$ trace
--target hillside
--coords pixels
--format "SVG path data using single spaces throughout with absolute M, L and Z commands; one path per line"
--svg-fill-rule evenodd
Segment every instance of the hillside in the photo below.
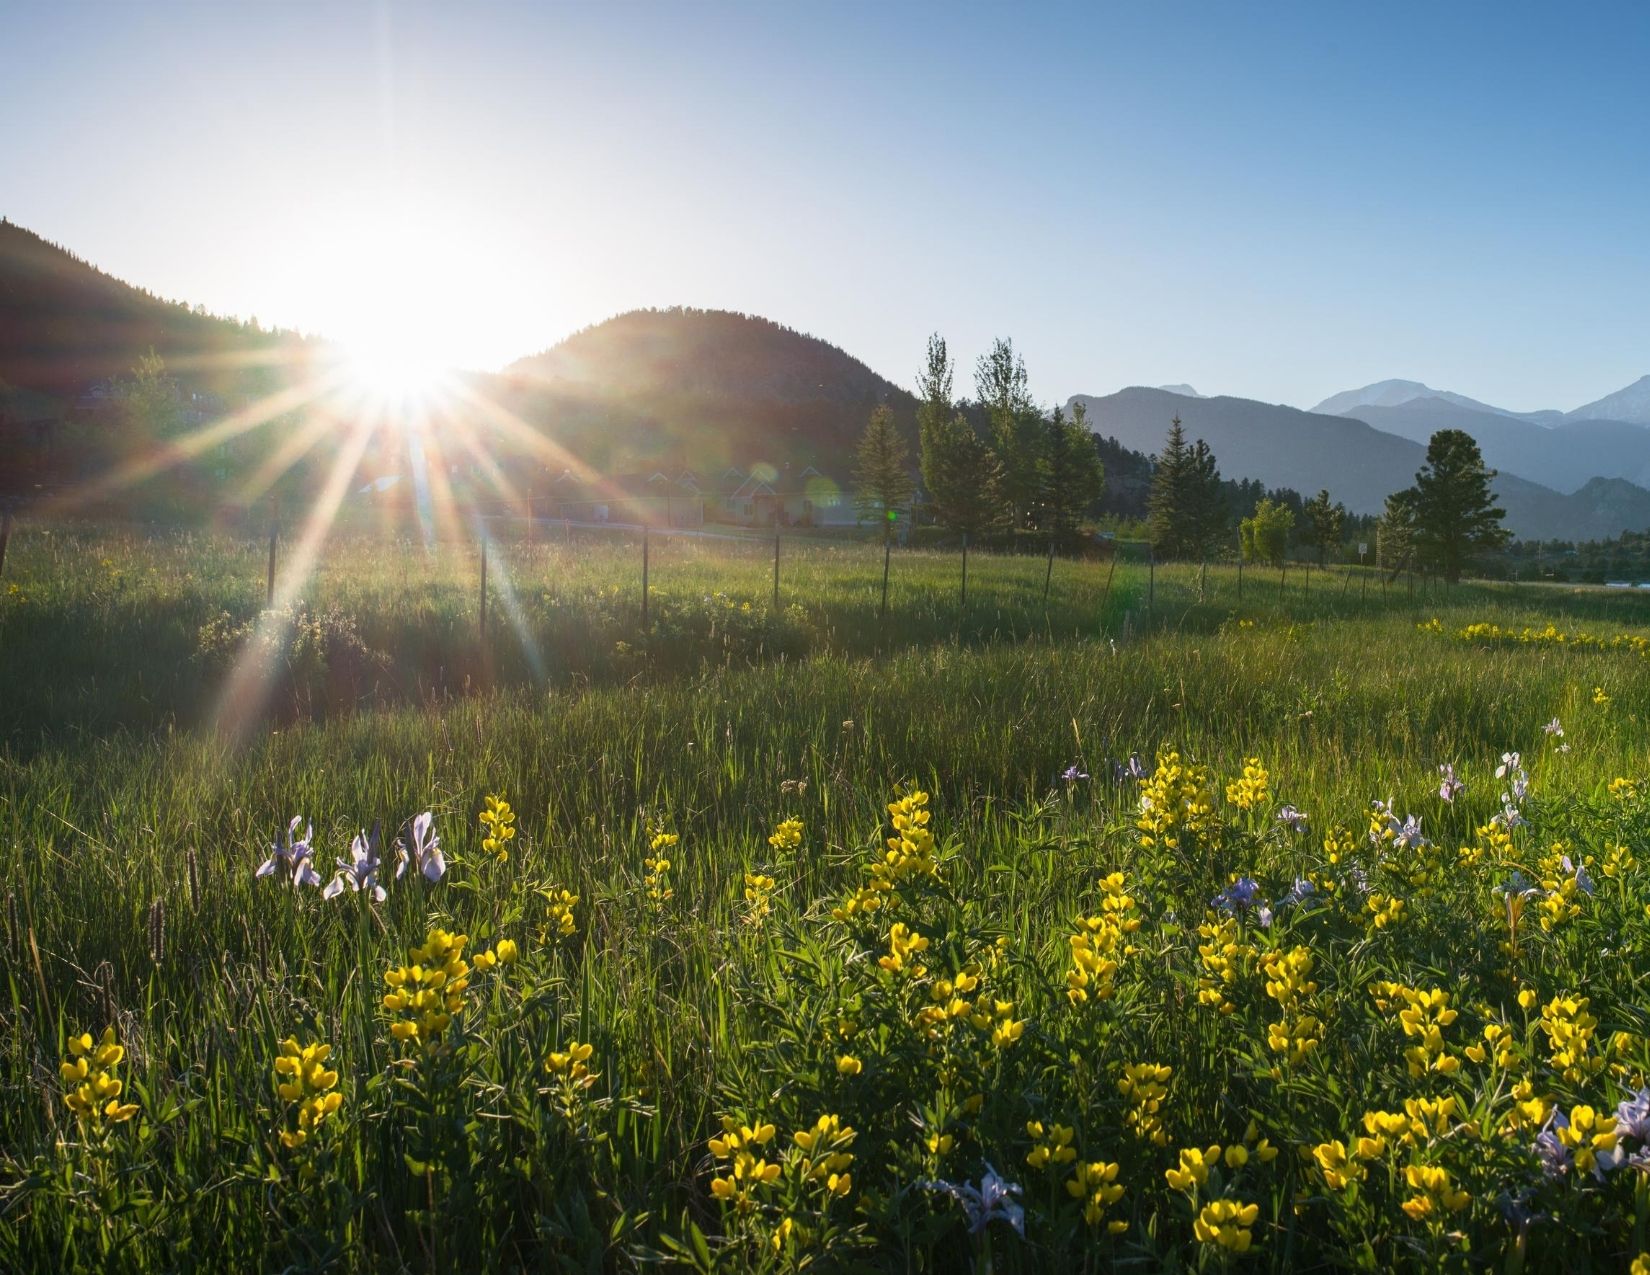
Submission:
M 29 231 L 0 220 L 0 380 L 58 403 L 68 403 L 90 383 L 126 373 L 144 352 L 153 348 L 175 373 L 186 374 L 195 388 L 229 393 L 244 379 L 245 355 L 270 352 L 297 339 L 287 334 L 266 332 L 161 299 L 118 280 Z
M 702 471 L 725 464 L 746 467 L 761 459 L 779 466 L 816 464 L 834 474 L 845 475 L 868 417 L 880 403 L 890 406 L 904 431 L 914 440 L 916 399 L 837 347 L 765 319 L 724 311 L 673 308 L 630 312 L 581 331 L 548 350 L 508 366 L 496 387 L 516 412 L 597 467 L 614 473 L 653 464 L 688 464 Z
M 1096 432 L 1116 438 L 1126 448 L 1155 453 L 1161 445 L 1171 417 L 1180 416 L 1189 438 L 1203 438 L 1214 450 L 1226 478 L 1256 479 L 1271 487 L 1290 487 L 1307 494 L 1324 488 L 1356 514 L 1379 514 L 1387 494 L 1411 485 L 1425 457 L 1425 442 L 1386 432 L 1360 420 L 1227 397 L 1196 399 L 1138 387 L 1103 397 L 1075 396 L 1070 402 L 1084 402 Z M 1498 475 L 1494 486 L 1508 513 L 1507 524 L 1520 538 L 1573 539 L 1609 537 L 1650 526 L 1650 492 L 1620 478 L 1596 478 L 1568 494 L 1511 473 Z

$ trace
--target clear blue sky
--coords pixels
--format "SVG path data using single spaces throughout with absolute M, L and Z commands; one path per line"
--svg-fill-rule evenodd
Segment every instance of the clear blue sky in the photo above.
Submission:
M 944 332 L 967 370 L 995 334 L 1014 338 L 1041 399 L 1164 382 L 1300 405 L 1372 380 L 1403 375 L 1517 409 L 1578 406 L 1650 370 L 1650 5 L 1147 3 L 1107 6 L 823 5 L 21 4 L 0 0 L 0 212 L 134 283 L 214 309 L 348 337 L 396 322 L 459 362 L 493 367 L 626 308 L 681 303 L 758 312 L 841 345 L 896 381 L 910 383 L 929 331 Z

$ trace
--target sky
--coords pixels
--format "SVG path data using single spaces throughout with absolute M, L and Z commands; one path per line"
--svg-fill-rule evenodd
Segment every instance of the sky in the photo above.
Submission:
M 940 331 L 958 358 L 960 391 L 994 336 L 1012 338 L 1042 401 L 1162 382 L 1300 406 L 1385 377 L 1413 378 L 1515 410 L 1575 407 L 1650 373 L 1650 5 L 1149 3 L 1072 5 L 773 4 L 33 3 L 0 0 L 0 214 L 159 295 L 363 344 L 390 342 L 461 366 L 495 368 L 629 308 L 681 304 L 758 313 L 841 346 L 895 382 L 912 384 L 929 332 Z

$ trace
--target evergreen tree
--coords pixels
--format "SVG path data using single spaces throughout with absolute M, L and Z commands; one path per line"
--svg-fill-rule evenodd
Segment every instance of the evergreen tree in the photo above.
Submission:
M 899 435 L 891 409 L 884 404 L 874 409 L 858 448 L 855 472 L 856 504 L 861 515 L 881 520 L 885 541 L 891 534 L 895 514 L 908 503 L 915 487 L 908 470 L 908 455 L 905 442 Z
M 1166 559 L 1186 556 L 1191 505 L 1189 497 L 1192 457 L 1180 420 L 1177 415 L 1172 421 L 1162 452 L 1157 456 L 1149 502 L 1148 532 L 1155 556 Z
M 1078 403 L 1069 422 L 1057 406 L 1045 423 L 1045 479 L 1041 511 L 1043 523 L 1050 532 L 1061 540 L 1069 541 L 1092 505 L 1098 500 L 1104 485 L 1104 471 L 1083 404 Z
M 1472 554 L 1500 547 L 1510 539 L 1510 532 L 1501 525 L 1505 515 L 1489 487 L 1496 473 L 1485 466 L 1477 442 L 1462 430 L 1440 430 L 1431 436 L 1424 466 L 1417 472 L 1412 501 L 1414 512 L 1414 549 L 1418 561 L 1443 573 L 1450 582 L 1457 581 Z
M 1000 476 L 995 455 L 964 416 L 957 414 L 937 428 L 925 428 L 922 441 L 921 463 L 923 479 L 936 521 L 951 530 L 974 535 L 998 529 L 1004 523 L 1004 507 L 999 492 Z
M 1341 544 L 1346 516 L 1345 505 L 1332 502 L 1327 489 L 1321 489 L 1319 493 L 1303 506 L 1304 540 L 1317 548 L 1319 565 L 1324 565 L 1328 550 Z
M 1028 525 L 1042 491 L 1044 463 L 1042 422 L 1031 401 L 1023 358 L 1015 353 L 1010 340 L 996 339 L 989 353 L 977 359 L 975 376 L 977 397 L 989 416 L 992 444 L 1001 473 L 1002 495 L 1008 506 L 1012 525 L 1017 528 Z
M 1412 562 L 1414 547 L 1414 532 L 1415 514 L 1412 489 L 1389 494 L 1386 498 L 1384 510 L 1377 523 L 1376 538 L 1377 561 L 1380 567 L 1394 576 Z
M 1188 557 L 1205 558 L 1226 538 L 1229 520 L 1223 485 L 1213 453 L 1204 440 L 1198 439 L 1193 445 L 1188 459 L 1186 485 L 1187 491 L 1186 501 L 1188 524 L 1185 552 Z

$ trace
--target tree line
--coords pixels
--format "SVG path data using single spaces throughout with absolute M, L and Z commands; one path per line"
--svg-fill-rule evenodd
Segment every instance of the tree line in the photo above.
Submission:
M 1378 563 L 1389 572 L 1419 567 L 1455 580 L 1475 557 L 1499 549 L 1511 540 L 1477 442 L 1460 429 L 1435 432 L 1413 486 L 1389 495 L 1379 518 L 1353 516 L 1324 489 L 1309 498 L 1251 481 L 1235 483 L 1222 479 L 1215 456 L 1203 439 L 1188 439 L 1177 416 L 1158 455 L 1147 460 L 1146 535 L 1157 560 L 1222 558 L 1232 542 L 1233 508 L 1251 510 L 1236 520 L 1241 559 L 1282 563 L 1292 541 L 1312 552 L 1321 565 L 1341 549 L 1349 530 L 1375 534 Z M 1045 412 L 1030 397 L 1024 361 L 1007 339 L 998 339 L 974 366 L 975 402 L 954 397 L 955 366 L 943 337 L 932 334 L 918 379 L 917 438 L 924 513 L 942 528 L 972 536 L 1032 531 L 1069 544 L 1095 513 L 1106 485 L 1108 447 L 1116 464 L 1128 464 L 1135 455 L 1093 432 L 1080 402 L 1069 419 L 1059 407 Z M 876 408 L 858 447 L 854 481 L 860 515 L 881 522 L 885 537 L 910 509 L 918 487 L 907 444 L 887 407 Z

